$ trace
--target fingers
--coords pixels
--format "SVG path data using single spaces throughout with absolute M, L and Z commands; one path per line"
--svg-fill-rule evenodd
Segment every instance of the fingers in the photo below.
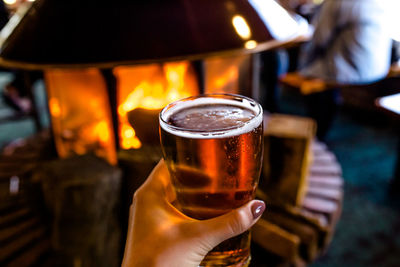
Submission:
M 248 230 L 251 226 L 255 224 L 265 210 L 265 202 L 258 200 L 253 200 L 243 206 L 232 211 L 224 215 L 209 220 L 203 221 L 198 222 L 200 223 L 204 223 L 202 230 L 206 237 L 205 237 L 212 249 L 213 248 L 220 243 L 225 240 L 240 234 Z

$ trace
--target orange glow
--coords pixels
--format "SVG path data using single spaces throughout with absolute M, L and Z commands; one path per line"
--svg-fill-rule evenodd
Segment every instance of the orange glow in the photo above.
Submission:
M 96 135 L 97 135 L 99 140 L 103 143 L 107 143 L 110 138 L 110 135 L 107 123 L 105 122 L 107 121 L 100 121 L 95 127 L 94 131 Z
M 238 78 L 238 70 L 236 66 L 232 66 L 228 68 L 222 76 L 214 80 L 214 88 L 221 88 L 223 87 L 231 81 L 236 81 Z
M 105 159 L 112 164 L 116 164 L 117 160 L 113 134 L 111 115 L 106 87 L 104 80 L 99 70 L 95 69 L 72 70 L 58 69 L 53 69 L 45 71 L 45 76 L 49 100 L 49 106 L 57 151 L 60 157 L 65 158 L 76 154 L 95 153 L 96 155 Z
M 53 117 L 60 117 L 61 115 L 61 109 L 60 104 L 58 100 L 58 99 L 53 97 L 49 99 L 49 106 L 50 112 Z
M 206 59 L 204 62 L 205 66 L 205 93 L 239 93 L 239 77 L 242 65 L 244 65 L 245 61 L 248 60 L 248 56 L 237 56 L 233 57 L 218 57 Z
M 199 92 L 195 74 L 187 60 L 182 62 L 166 63 L 162 65 L 157 64 L 129 67 L 123 66 L 113 69 L 118 82 L 118 98 L 119 132 L 121 147 L 125 149 L 136 149 L 141 147 L 141 141 L 139 140 L 137 131 L 142 130 L 141 127 L 146 127 L 147 123 L 144 118 L 140 121 L 141 118 L 136 116 L 133 124 L 140 124 L 136 132 L 129 118 L 132 111 L 139 108 L 153 111 L 153 113 L 145 113 L 154 117 L 152 121 L 158 120 L 158 111 L 169 103 L 182 98 L 197 94 Z M 153 133 L 158 136 L 158 132 Z

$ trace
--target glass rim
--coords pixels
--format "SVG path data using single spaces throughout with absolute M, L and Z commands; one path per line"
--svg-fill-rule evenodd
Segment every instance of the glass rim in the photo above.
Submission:
M 177 100 L 168 104 L 160 111 L 159 116 L 159 121 L 160 127 L 164 129 L 167 128 L 173 131 L 204 135 L 206 137 L 210 135 L 210 137 L 215 137 L 219 135 L 224 134 L 228 131 L 236 130 L 237 129 L 241 129 L 252 123 L 256 120 L 263 116 L 263 110 L 260 104 L 255 100 L 249 97 L 237 94 L 223 93 L 212 93 L 208 94 L 202 94 L 191 96 Z M 199 99 L 200 98 L 210 98 L 223 99 L 241 102 L 246 101 L 248 105 L 244 105 L 242 106 L 250 109 L 255 112 L 255 116 L 250 119 L 240 126 L 235 126 L 214 130 L 209 130 L 189 129 L 181 127 L 168 124 L 167 119 L 168 121 L 169 116 L 166 118 L 163 117 L 166 111 L 183 102 Z M 262 124 L 262 118 L 261 121 Z

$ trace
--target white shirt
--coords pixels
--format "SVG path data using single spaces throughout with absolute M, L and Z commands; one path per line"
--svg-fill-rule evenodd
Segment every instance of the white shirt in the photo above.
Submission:
M 372 82 L 380 79 L 387 75 L 390 65 L 390 61 L 392 40 L 389 35 L 387 21 L 387 2 L 384 0 L 325 0 L 315 20 L 315 31 L 311 42 L 304 48 L 303 53 L 304 57 L 302 60 L 304 66 L 300 69 L 300 73 L 305 76 L 319 78 L 337 83 L 346 84 L 360 84 Z

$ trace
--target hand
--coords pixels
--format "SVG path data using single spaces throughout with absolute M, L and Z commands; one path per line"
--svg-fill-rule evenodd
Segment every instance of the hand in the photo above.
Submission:
M 246 231 L 257 221 L 265 209 L 265 205 L 263 201 L 254 200 L 224 215 L 207 220 L 196 220 L 186 216 L 175 208 L 171 203 L 176 199 L 173 191 L 169 174 L 165 164 L 162 159 L 149 176 L 145 183 L 135 192 L 130 211 L 129 226 L 123 262 L 122 267 L 149 267 L 158 266 L 181 267 L 198 266 L 206 254 L 221 242 Z

